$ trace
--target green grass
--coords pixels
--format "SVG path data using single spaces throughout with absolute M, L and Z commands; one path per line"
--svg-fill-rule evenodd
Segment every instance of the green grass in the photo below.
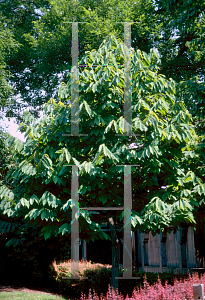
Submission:
M 9 300 L 9 299 L 11 300 L 15 299 L 16 300 L 58 300 L 69 299 L 64 297 L 56 295 L 40 294 L 35 293 L 21 292 L 0 292 L 0 299 Z

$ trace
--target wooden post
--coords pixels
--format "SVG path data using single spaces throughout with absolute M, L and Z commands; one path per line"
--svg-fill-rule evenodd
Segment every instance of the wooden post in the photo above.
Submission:
M 86 245 L 87 247 L 86 242 L 84 239 L 82 242 L 82 259 L 85 263 L 87 260 L 87 248 Z
M 196 266 L 195 248 L 194 239 L 194 231 L 192 227 L 190 226 L 188 227 L 187 238 L 187 267 L 190 268 L 190 267 L 192 268 Z
M 193 284 L 193 288 L 194 300 L 198 300 L 199 299 L 203 300 L 205 299 L 204 296 L 204 284 Z
M 182 262 L 181 247 L 181 232 L 178 228 L 178 230 L 175 235 L 176 243 L 176 251 L 177 255 L 176 255 L 178 258 L 178 262 L 179 274 L 182 274 Z
M 132 231 L 132 253 L 133 267 L 135 270 L 136 266 L 136 256 L 135 241 L 135 232 Z
M 162 257 L 161 244 L 162 234 L 161 231 L 158 235 L 158 241 L 159 245 L 158 243 L 159 251 L 159 273 L 162 273 Z
M 144 233 L 142 233 L 140 234 L 141 244 L 141 257 L 142 271 L 144 271 Z
M 113 220 L 113 217 L 110 217 L 109 220 L 109 224 L 111 236 L 112 242 L 112 275 L 111 288 L 115 288 L 114 289 L 117 294 L 118 285 L 119 269 L 119 264 L 120 246 L 119 241 L 116 229 L 116 216 Z M 123 268 L 125 268 L 124 265 Z

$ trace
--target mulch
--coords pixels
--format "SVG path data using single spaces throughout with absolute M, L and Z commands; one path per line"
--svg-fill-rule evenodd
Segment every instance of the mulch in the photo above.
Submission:
M 31 289 L 24 287 L 12 286 L 12 285 L 10 286 L 0 286 L 0 292 L 26 292 L 33 293 L 44 294 L 55 295 L 57 294 L 53 293 L 47 289 Z

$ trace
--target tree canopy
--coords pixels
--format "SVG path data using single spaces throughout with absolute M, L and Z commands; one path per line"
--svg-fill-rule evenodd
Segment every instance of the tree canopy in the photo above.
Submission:
M 79 51 L 81 59 L 85 52 L 99 47 L 103 39 L 111 35 L 122 38 L 124 31 L 123 22 L 128 21 L 132 22 L 132 47 L 148 53 L 154 46 L 158 51 L 161 58 L 161 73 L 174 79 L 177 83 L 176 90 L 179 98 L 184 100 L 187 108 L 194 118 L 195 129 L 204 133 L 204 4 L 203 0 L 178 1 L 170 0 L 144 1 L 140 0 L 118 1 L 105 0 L 96 2 L 90 1 L 81 1 L 76 2 L 71 0 L 52 1 L 48 0 L 41 1 L 35 0 L 31 2 L 27 0 L 22 5 L 22 1 L 5 1 L 1 0 L 0 5 L 5 27 L 10 31 L 18 47 L 14 47 L 12 51 L 1 51 L 5 65 L 6 74 L 11 73 L 10 83 L 13 89 L 15 103 L 5 107 L 5 113 L 9 116 L 16 116 L 19 123 L 22 119 L 22 111 L 30 107 L 30 111 L 35 117 L 39 116 L 39 111 L 42 107 L 51 97 L 58 98 L 57 91 L 61 80 L 66 81 L 66 74 L 72 67 L 71 50 L 71 44 L 72 24 L 67 22 L 78 21 L 87 23 L 79 23 Z
M 123 169 L 115 165 L 138 164 L 142 165 L 139 169 L 133 168 L 132 175 L 133 201 L 132 226 L 144 230 L 159 230 L 172 225 L 176 226 L 184 221 L 194 222 L 193 210 L 204 200 L 196 201 L 204 192 L 204 186 L 202 181 L 187 164 L 188 159 L 195 157 L 194 147 L 193 143 L 197 141 L 197 136 L 195 132 L 191 117 L 183 102 L 177 100 L 174 81 L 166 78 L 158 72 L 157 62 L 159 58 L 154 49 L 148 54 L 139 50 L 135 52 L 132 48 L 132 87 L 133 137 L 115 135 L 123 132 L 123 118 L 122 114 L 124 77 L 121 63 L 123 56 L 124 47 L 122 42 L 112 38 L 102 44 L 98 51 L 88 52 L 81 62 L 88 64 L 80 73 L 80 126 L 80 132 L 89 136 L 68 137 L 62 135 L 70 132 L 71 124 L 71 105 L 67 103 L 71 96 L 71 80 L 58 91 L 61 101 L 57 102 L 53 98 L 44 106 L 44 117 L 39 121 L 32 117 L 28 112 L 24 114 L 24 121 L 19 128 L 27 137 L 25 145 L 19 139 L 10 138 L 10 144 L 14 143 L 15 153 L 14 159 L 19 163 L 8 175 L 12 185 L 13 189 L 3 186 L 1 190 L 1 209 L 9 216 L 22 216 L 27 219 L 42 225 L 42 232 L 47 239 L 52 235 L 70 233 L 69 216 L 68 212 L 71 212 L 71 198 L 70 193 L 71 181 L 71 167 L 64 164 L 73 164 L 79 167 L 80 186 L 79 190 L 81 206 L 122 206 L 123 200 Z M 98 227 L 97 223 L 90 222 L 90 212 L 80 211 L 80 224 L 88 229 L 80 231 L 85 240 L 91 231 L 93 237 L 105 237 L 105 233 L 93 230 Z M 99 67 L 92 67 L 93 62 L 98 62 Z M 122 213 L 118 213 L 118 218 L 122 219 Z M 134 143 L 133 147 L 129 146 Z
M 24 218 L 29 224 L 38 225 L 41 229 L 41 236 L 47 238 L 71 233 L 71 214 L 72 210 L 71 187 L 71 165 L 77 165 L 79 170 L 79 185 L 80 207 L 123 207 L 123 181 L 124 169 L 116 165 L 141 165 L 132 169 L 132 184 L 133 196 L 131 225 L 133 230 L 151 231 L 155 233 L 166 228 L 173 230 L 185 222 L 190 223 L 195 223 L 195 209 L 204 206 L 203 196 L 205 192 L 203 181 L 188 162 L 198 156 L 195 150 L 199 138 L 196 133 L 192 122 L 192 118 L 183 101 L 176 96 L 176 83 L 172 80 L 159 73 L 160 58 L 155 50 L 151 50 L 149 54 L 138 50 L 131 49 L 132 90 L 132 136 L 118 135 L 124 133 L 123 102 L 124 73 L 123 63 L 126 47 L 122 41 L 112 37 L 101 44 L 98 50 L 88 51 L 79 64 L 84 65 L 79 71 L 79 111 L 80 117 L 79 132 L 83 136 L 65 136 L 71 132 L 71 91 L 72 77 L 69 78 L 67 84 L 63 83 L 59 91 L 60 101 L 50 100 L 44 106 L 44 115 L 41 120 L 37 120 L 28 112 L 24 113 L 24 119 L 19 128 L 20 132 L 25 132 L 26 143 L 12 137 L 7 138 L 7 143 L 13 147 L 16 164 L 7 175 L 7 180 L 11 186 L 5 184 L 0 188 L 1 208 L 3 214 L 11 218 Z M 115 229 L 117 223 L 122 224 L 123 212 L 102 211 L 103 217 L 95 219 L 90 212 L 81 209 L 74 219 L 79 219 L 80 232 L 79 237 L 87 241 L 98 239 L 110 239 L 109 235 L 103 232 L 100 225 L 105 219 L 110 225 L 113 246 L 116 242 L 117 236 Z M 18 243 L 17 239 L 13 238 L 9 243 Z
M 4 17 L 3 18 L 2 13 L 0 13 L 0 119 L 2 116 L 2 110 L 6 107 L 7 107 L 8 103 L 11 104 L 9 100 L 11 97 L 13 93 L 11 84 L 9 83 L 9 79 L 11 79 L 11 75 L 7 68 L 5 56 L 7 54 L 13 53 L 17 52 L 18 44 L 15 40 L 13 35 L 9 28 L 6 27 L 6 21 Z
M 1 230 L 8 233 L 8 245 L 17 245 L 24 237 L 21 232 L 40 232 L 47 239 L 53 235 L 64 237 L 70 232 L 71 212 L 71 168 L 64 164 L 75 164 L 79 167 L 80 197 L 81 206 L 123 206 L 123 168 L 115 165 L 140 164 L 137 169 L 132 166 L 133 207 L 132 216 L 132 229 L 157 232 L 171 226 L 175 229 L 187 222 L 205 222 L 204 185 L 205 180 L 204 165 L 205 156 L 204 143 L 204 1 L 160 0 L 99 1 L 47 0 L 39 1 L 1 0 L 0 31 L 0 117 L 4 115 L 17 118 L 18 123 L 22 122 L 22 111 L 28 108 L 31 114 L 26 112 L 20 130 L 27 132 L 27 140 L 25 144 L 11 137 L 6 141 L 6 133 L 1 130 L 0 173 L 2 221 L 0 225 Z M 71 81 L 70 73 L 72 66 L 71 47 L 72 21 L 86 22 L 79 24 L 79 55 L 81 62 L 88 65 L 80 70 L 80 133 L 89 135 L 80 137 L 66 137 L 61 134 L 70 133 L 71 127 L 70 113 Z M 123 76 L 124 50 L 119 38 L 123 38 L 125 21 L 132 22 L 131 40 L 132 44 L 132 89 L 133 137 L 115 136 L 123 131 L 123 93 L 124 81 Z M 100 230 L 100 223 L 113 217 L 115 225 L 122 222 L 123 213 L 117 212 L 113 215 L 103 210 L 100 219 L 84 211 L 80 211 L 80 237 L 86 240 L 109 237 Z M 40 122 L 37 118 L 44 104 L 44 116 Z M 115 227 L 110 226 L 112 240 L 116 239 Z M 115 35 L 115 39 L 107 40 L 101 45 L 103 39 Z M 92 67 L 92 62 L 106 66 Z M 58 86 L 64 81 L 58 93 Z

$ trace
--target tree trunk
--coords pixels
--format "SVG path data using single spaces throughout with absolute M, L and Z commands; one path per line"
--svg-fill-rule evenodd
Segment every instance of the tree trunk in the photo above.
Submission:
M 120 241 L 117 235 L 116 229 L 115 226 L 116 225 L 114 222 L 113 217 L 110 217 L 109 220 L 109 225 L 111 234 L 112 244 L 112 275 L 111 288 L 113 288 L 117 293 L 118 285 L 118 279 L 114 279 L 117 277 L 119 277 L 119 267 L 120 249 Z

